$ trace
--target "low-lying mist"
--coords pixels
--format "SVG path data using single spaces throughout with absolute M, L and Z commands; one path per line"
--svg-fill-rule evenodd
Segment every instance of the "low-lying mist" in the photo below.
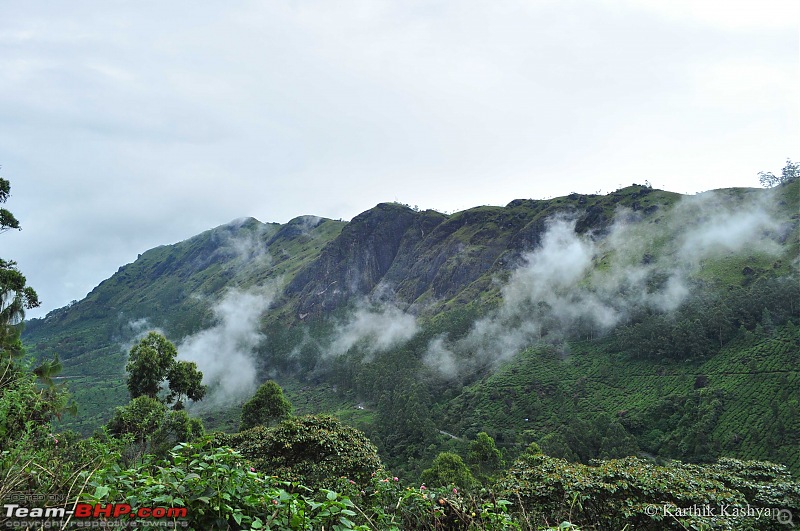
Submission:
M 328 355 L 337 356 L 345 353 L 357 344 L 370 357 L 376 354 L 405 343 L 418 333 L 419 327 L 414 316 L 404 312 L 390 303 L 371 304 L 367 301 L 362 301 L 358 308 L 343 322 L 337 326 L 329 347 L 326 351 Z
M 768 202 L 745 198 L 733 203 L 712 192 L 684 199 L 658 220 L 649 220 L 627 209 L 619 209 L 611 226 L 604 235 L 580 235 L 575 232 L 575 218 L 562 216 L 549 219 L 539 247 L 524 256 L 522 265 L 514 271 L 502 289 L 502 303 L 497 311 L 477 321 L 465 337 L 454 342 L 441 335 L 430 342 L 423 356 L 424 363 L 445 378 L 457 377 L 463 370 L 495 365 L 539 341 L 558 343 L 571 336 L 592 337 L 604 334 L 642 309 L 660 312 L 673 312 L 691 296 L 693 277 L 704 265 L 704 260 L 742 252 L 772 254 L 780 253 L 781 228 Z
M 177 346 L 179 359 L 196 362 L 204 376 L 203 382 L 209 386 L 209 393 L 203 402 L 203 406 L 231 405 L 248 398 L 254 393 L 257 385 L 256 350 L 266 338 L 260 331 L 260 318 L 269 308 L 276 292 L 272 286 L 243 291 L 231 288 L 213 307 L 216 325 L 185 338 Z
M 562 344 L 566 339 L 599 337 L 642 312 L 670 313 L 681 307 L 692 295 L 709 260 L 744 253 L 779 254 L 786 229 L 778 221 L 766 194 L 722 192 L 685 197 L 673 206 L 645 214 L 619 207 L 611 224 L 596 233 L 576 234 L 577 214 L 559 214 L 548 219 L 538 247 L 523 255 L 500 289 L 502 301 L 494 311 L 473 323 L 467 334 L 455 340 L 445 334 L 430 339 L 421 355 L 424 364 L 446 379 L 456 378 L 477 369 L 490 368 L 537 343 Z M 179 358 L 196 362 L 210 391 L 200 407 L 239 403 L 253 394 L 257 385 L 257 350 L 270 347 L 260 329 L 261 318 L 270 306 L 277 291 L 274 286 L 245 290 L 230 290 L 212 306 L 217 324 L 182 340 L 178 346 Z M 377 355 L 403 345 L 423 332 L 418 318 L 394 303 L 392 290 L 382 285 L 382 293 L 359 301 L 324 337 L 307 335 L 288 357 L 296 357 L 306 345 L 325 360 L 356 350 L 364 362 L 371 362 Z M 222 251 L 234 257 L 235 266 L 271 259 L 265 250 L 261 231 L 256 230 L 242 238 L 221 232 Z M 301 230 L 311 230 L 320 220 L 311 217 L 294 220 Z

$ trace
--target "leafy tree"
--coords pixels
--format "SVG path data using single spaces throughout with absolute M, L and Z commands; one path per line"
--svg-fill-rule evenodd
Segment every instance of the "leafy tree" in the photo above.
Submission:
M 542 451 L 539 445 L 535 442 L 531 442 L 525 449 L 522 455 L 532 457 L 542 455 Z
M 40 302 L 34 289 L 26 285 L 26 279 L 17 268 L 16 262 L 0 259 L 0 326 L 14 326 L 23 320 L 25 310 L 38 307 Z
M 117 407 L 112 418 L 106 426 L 112 435 L 119 437 L 126 434 L 132 435 L 134 442 L 143 445 L 150 435 L 156 432 L 161 424 L 166 413 L 166 406 L 157 399 L 145 396 L 135 397 L 125 406 Z
M 19 223 L 10 211 L 4 208 L 0 208 L 0 232 L 4 232 L 11 229 L 20 229 Z M 10 196 L 10 183 L 7 179 L 0 178 L 0 203 L 5 203 Z
M 769 188 L 782 184 L 787 184 L 800 178 L 800 164 L 792 162 L 791 159 L 787 159 L 786 164 L 782 170 L 781 176 L 776 176 L 770 172 L 759 172 L 759 181 L 762 186 Z
M 46 423 L 53 414 L 60 415 L 62 406 L 66 406 L 66 393 L 61 389 L 55 389 L 51 378 L 62 369 L 57 356 L 51 361 L 47 361 L 34 371 L 43 383 L 49 385 L 47 390 L 38 390 L 25 369 L 16 362 L 23 352 L 22 344 L 20 340 L 21 324 L 26 310 L 38 307 L 40 302 L 34 289 L 28 286 L 25 277 L 18 269 L 14 261 L 0 259 L 0 399 L 8 399 L 6 406 L 0 406 L 0 410 L 5 409 L 5 426 L 15 426 L 22 431 L 22 424 L 34 419 L 39 423 Z M 0 209 L 0 233 L 10 229 L 20 229 L 19 221 L 6 209 Z M 10 196 L 11 187 L 8 180 L 0 178 L 0 204 L 5 203 Z
M 66 410 L 74 411 L 74 405 L 69 407 L 69 394 L 61 387 L 53 384 L 52 377 L 62 369 L 57 356 L 51 361 L 46 361 L 33 371 L 19 360 L 23 352 L 20 334 L 25 310 L 39 306 L 39 299 L 13 261 L 0 259 L 0 451 L 0 499 L 16 489 L 23 489 L 32 482 L 31 463 L 37 464 L 41 470 L 47 472 L 45 481 L 53 481 L 60 471 L 51 472 L 38 465 L 39 460 L 52 465 L 51 453 L 53 437 L 50 422 L 55 415 L 59 417 Z M 7 209 L 0 209 L 0 233 L 21 227 L 15 217 Z M 0 178 L 0 204 L 5 203 L 10 195 L 10 182 Z M 37 377 L 46 387 L 37 384 Z M 42 474 L 37 470 L 36 475 Z
M 475 440 L 470 443 L 467 461 L 477 469 L 480 475 L 486 477 L 502 469 L 505 465 L 500 450 L 496 447 L 494 439 L 485 432 L 479 432 Z
M 19 340 L 19 328 L 15 326 L 24 319 L 24 310 L 38 307 L 40 303 L 38 296 L 34 289 L 27 285 L 25 276 L 18 270 L 16 262 L 0 258 L 0 349 L 5 355 L 18 356 L 21 351 L 21 344 Z M 0 234 L 10 229 L 20 229 L 20 225 L 17 219 L 7 210 L 3 208 L 0 211 Z M 10 184 L 8 180 L 0 178 L 0 204 L 5 203 L 10 196 Z
M 194 401 L 198 401 L 203 399 L 208 387 L 202 384 L 203 373 L 198 370 L 196 362 L 182 361 L 177 361 L 168 369 L 167 376 L 170 392 L 167 398 L 170 402 L 175 401 L 174 409 L 178 410 L 183 409 L 184 398 Z
M 177 355 L 177 351 L 172 343 L 167 340 L 164 336 L 156 332 L 151 332 L 131 349 L 128 363 L 126 365 L 126 370 L 128 374 L 127 386 L 132 398 L 137 398 L 141 396 L 145 396 L 155 399 L 160 391 L 162 382 L 166 379 L 167 373 L 174 362 Z
M 580 460 L 570 447 L 565 438 L 560 432 L 551 432 L 544 436 L 539 442 L 539 446 L 542 452 L 550 456 L 561 458 L 570 461 L 576 461 Z
M 460 455 L 450 452 L 441 452 L 434 459 L 430 468 L 426 469 L 422 472 L 421 479 L 427 486 L 435 487 L 453 485 L 463 488 L 469 488 L 473 486 L 477 483 L 471 472 L 467 466 L 463 461 Z
M 198 370 L 195 362 L 176 361 L 177 351 L 174 345 L 161 334 L 155 332 L 151 332 L 132 348 L 126 368 L 128 374 L 127 387 L 132 398 L 146 396 L 153 399 L 157 399 L 163 383 L 167 380 L 170 392 L 167 397 L 168 402 L 175 400 L 173 409 L 182 409 L 184 397 L 197 401 L 203 398 L 207 388 L 202 383 L 202 372 Z
M 183 411 L 169 411 L 164 403 L 155 398 L 140 396 L 133 399 L 128 405 L 117 407 L 112 418 L 106 426 L 109 432 L 116 437 L 123 438 L 127 435 L 131 437 L 131 445 L 128 450 L 128 457 L 136 460 L 147 454 L 162 456 L 178 442 L 190 442 L 202 436 L 204 431 L 201 420 L 195 418 L 191 418 Z
M 63 366 L 60 361 L 58 354 L 55 354 L 53 359 L 44 361 L 42 364 L 33 371 L 39 380 L 41 382 L 48 386 L 52 387 L 54 384 L 53 378 L 59 374 L 63 368 Z
M 242 409 L 240 430 L 242 431 L 258 425 L 267 425 L 273 421 L 285 418 L 291 413 L 291 404 L 284 396 L 282 388 L 275 382 L 270 380 L 260 386 L 253 397 L 245 404 Z

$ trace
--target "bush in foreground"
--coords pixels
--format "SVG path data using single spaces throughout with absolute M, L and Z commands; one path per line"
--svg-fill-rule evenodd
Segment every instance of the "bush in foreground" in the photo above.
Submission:
M 363 484 L 370 480 L 371 474 L 381 467 L 377 449 L 361 431 L 342 423 L 334 417 L 324 415 L 302 417 L 292 417 L 271 428 L 260 426 L 235 434 L 216 434 L 214 444 L 232 446 L 252 462 L 255 469 L 292 481 L 296 481 L 312 487 L 332 487 L 340 476 L 347 477 Z

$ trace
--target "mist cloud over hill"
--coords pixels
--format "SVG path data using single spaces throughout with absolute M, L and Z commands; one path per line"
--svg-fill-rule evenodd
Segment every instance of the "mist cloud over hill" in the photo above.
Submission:
M 253 394 L 257 386 L 256 351 L 266 338 L 259 331 L 259 320 L 271 305 L 274 295 L 274 289 L 268 287 L 244 291 L 231 289 L 212 307 L 216 321 L 215 325 L 183 339 L 177 346 L 180 359 L 196 362 L 204 377 L 203 381 L 209 386 L 209 394 L 206 404 L 218 406 L 247 398 Z
M 574 194 L 550 200 L 516 200 L 503 207 L 482 206 L 449 215 L 382 202 L 347 223 L 304 215 L 283 225 L 262 223 L 252 218 L 237 220 L 180 243 L 148 250 L 75 304 L 28 323 L 25 337 L 39 353 L 60 352 L 68 375 L 93 380 L 77 392 L 90 394 L 96 417 L 128 398 L 119 382 L 125 362 L 117 344 L 128 344 L 147 328 L 160 330 L 177 344 L 180 358 L 197 362 L 210 393 L 191 409 L 215 423 L 238 421 L 240 405 L 269 377 L 286 385 L 305 409 L 325 394 L 346 417 L 355 402 L 389 453 L 411 459 L 415 448 L 432 448 L 438 429 L 467 439 L 482 429 L 494 429 L 499 441 L 516 449 L 528 420 L 545 433 L 558 429 L 559 419 L 546 412 L 576 407 L 574 415 L 583 415 L 582 400 L 597 399 L 610 414 L 635 408 L 637 417 L 616 428 L 652 453 L 691 458 L 706 446 L 669 439 L 676 426 L 662 426 L 659 432 L 639 432 L 639 426 L 658 421 L 665 393 L 677 393 L 677 408 L 707 400 L 693 391 L 714 385 L 713 419 L 721 419 L 713 444 L 735 454 L 735 442 L 747 436 L 742 456 L 764 445 L 750 441 L 773 428 L 749 428 L 723 413 L 739 411 L 736 396 L 750 388 L 725 376 L 745 369 L 773 394 L 787 388 L 793 377 L 780 371 L 791 366 L 791 322 L 795 319 L 800 243 L 797 209 L 798 182 L 771 190 L 732 189 L 686 197 L 636 184 L 603 196 Z M 772 332 L 784 339 L 757 347 L 776 354 L 752 355 L 723 350 L 753 340 L 768 341 Z M 793 442 L 775 432 L 772 453 L 789 464 Z M 637 368 L 624 395 L 605 394 L 625 387 L 615 378 L 630 367 Z M 115 392 L 91 394 L 101 380 Z
M 601 233 L 577 234 L 575 216 L 558 215 L 548 219 L 539 247 L 527 253 L 501 289 L 502 301 L 498 309 L 475 323 L 467 337 L 451 343 L 440 337 L 431 342 L 424 356 L 425 363 L 448 378 L 457 375 L 456 366 L 469 370 L 475 365 L 492 365 L 509 358 L 524 348 L 540 341 L 559 342 L 568 337 L 582 334 L 586 337 L 602 335 L 640 311 L 670 312 L 678 308 L 691 294 L 693 280 L 706 259 L 746 252 L 777 256 L 781 251 L 780 240 L 785 237 L 786 228 L 775 217 L 775 205 L 761 197 L 748 197 L 734 203 L 714 192 L 682 199 L 665 218 L 647 222 L 642 215 L 627 208 L 618 208 L 611 226 Z

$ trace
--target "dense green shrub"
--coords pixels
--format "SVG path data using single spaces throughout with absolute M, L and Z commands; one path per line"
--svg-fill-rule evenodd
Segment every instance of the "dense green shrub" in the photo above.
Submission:
M 293 481 L 298 481 L 307 485 L 331 487 L 342 476 L 364 483 L 381 465 L 376 448 L 362 432 L 343 423 L 331 416 L 322 415 L 289 418 L 271 429 L 260 426 L 233 435 L 217 434 L 214 443 L 232 446 L 253 462 L 256 469 Z
M 189 417 L 184 410 L 177 411 L 169 410 L 165 404 L 157 399 L 146 396 L 139 396 L 131 401 L 128 405 L 117 407 L 113 416 L 107 425 L 108 432 L 117 437 L 131 436 L 131 442 L 125 453 L 126 459 L 131 460 L 139 459 L 149 453 L 163 458 L 169 449 L 179 442 L 187 442 L 195 440 L 202 436 L 204 432 L 202 423 L 199 419 Z
M 229 448 L 217 448 L 207 442 L 193 444 L 183 443 L 173 449 L 168 460 L 159 461 L 148 459 L 134 467 L 125 469 L 115 465 L 101 470 L 88 477 L 88 488 L 81 497 L 82 501 L 98 503 L 127 503 L 134 507 L 153 505 L 163 507 L 186 508 L 186 519 L 190 528 L 195 530 L 266 529 L 316 530 L 321 529 L 345 530 L 369 528 L 354 523 L 351 518 L 356 516 L 352 501 L 332 491 L 313 491 L 300 485 L 281 481 L 276 478 L 257 473 L 240 454 Z
M 540 525 L 546 522 L 567 520 L 577 524 L 608 529 L 632 528 L 637 529 L 772 529 L 800 510 L 800 484 L 792 480 L 784 467 L 770 464 L 725 460 L 711 466 L 685 465 L 677 463 L 664 467 L 633 457 L 617 460 L 599 461 L 589 466 L 541 455 L 524 454 L 513 466 L 500 483 L 500 495 L 515 503 L 517 514 L 531 525 Z M 768 512 L 761 515 L 740 513 L 749 508 Z
M 521 529 L 509 514 L 510 502 L 496 497 L 485 489 L 479 492 L 465 491 L 454 485 L 431 487 L 425 485 L 405 486 L 401 480 L 384 470 L 378 470 L 367 485 L 358 485 L 351 480 L 341 479 L 337 490 L 347 495 L 354 503 L 360 517 L 357 521 L 366 523 L 370 529 L 383 531 L 414 530 L 444 530 L 453 531 L 490 530 L 503 531 Z
M 438 454 L 432 463 L 430 468 L 424 470 L 421 476 L 422 482 L 428 486 L 433 486 L 437 487 L 442 486 L 455 485 L 462 488 L 468 488 L 472 487 L 477 483 L 470 470 L 459 455 L 451 452 L 443 452 Z

